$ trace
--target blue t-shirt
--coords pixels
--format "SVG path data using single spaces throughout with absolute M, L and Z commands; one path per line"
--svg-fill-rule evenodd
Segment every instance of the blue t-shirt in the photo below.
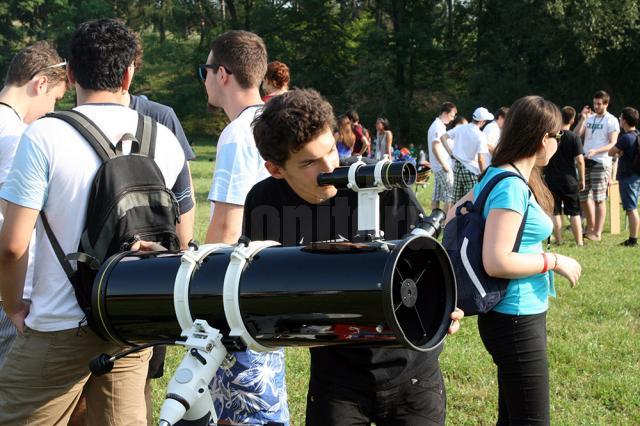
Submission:
M 632 169 L 632 161 L 638 147 L 636 135 L 634 131 L 619 135 L 615 147 L 623 151 L 623 155 L 620 158 L 616 176 L 617 180 L 621 180 L 636 174 Z
M 520 179 L 516 177 L 509 177 L 499 182 L 488 197 L 482 216 L 486 219 L 492 209 L 506 209 L 515 211 L 524 216 L 527 205 L 529 209 L 521 244 L 518 253 L 543 253 L 542 241 L 549 237 L 553 228 L 552 221 L 538 203 L 530 192 L 528 186 Z M 555 291 L 553 285 L 553 272 L 536 274 L 531 276 L 510 280 L 505 296 L 496 306 L 494 310 L 500 313 L 512 315 L 530 315 L 545 312 L 548 308 L 548 295 L 555 296 Z M 474 188 L 474 196 L 479 193 L 487 182 L 492 178 L 505 170 L 490 166 L 483 178 Z

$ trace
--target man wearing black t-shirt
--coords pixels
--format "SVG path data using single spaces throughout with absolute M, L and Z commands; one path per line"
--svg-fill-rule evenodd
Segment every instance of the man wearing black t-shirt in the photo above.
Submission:
M 253 240 L 274 240 L 286 245 L 305 244 L 309 242 L 354 237 L 357 229 L 357 194 L 349 190 L 338 191 L 334 186 L 318 186 L 317 177 L 320 173 L 331 172 L 340 164 L 332 132 L 334 117 L 331 106 L 314 90 L 295 90 L 272 99 L 254 122 L 254 135 L 257 146 L 271 176 L 255 185 L 246 197 L 243 225 L 243 233 Z M 445 424 L 445 398 L 444 385 L 438 362 L 441 347 L 427 353 L 401 349 L 320 347 L 311 349 L 311 374 L 307 402 L 306 425 L 359 425 L 374 422 L 378 425 L 418 425 Z M 411 190 L 394 190 L 381 193 L 380 205 L 381 223 L 387 240 L 399 239 L 410 230 L 423 210 Z M 460 310 L 451 315 L 456 320 L 462 316 Z M 449 331 L 454 333 L 459 325 L 457 320 Z M 336 270 L 336 280 L 342 271 Z
M 554 201 L 554 234 L 557 244 L 562 244 L 563 212 L 570 217 L 571 227 L 577 246 L 583 246 L 583 240 L 580 211 L 579 192 L 585 188 L 585 166 L 582 142 L 579 136 L 570 130 L 571 125 L 575 122 L 576 110 L 568 105 L 562 109 L 563 125 L 563 134 L 558 149 L 544 170 L 546 183 L 553 195 Z M 576 177 L 576 168 L 578 172 L 578 177 Z

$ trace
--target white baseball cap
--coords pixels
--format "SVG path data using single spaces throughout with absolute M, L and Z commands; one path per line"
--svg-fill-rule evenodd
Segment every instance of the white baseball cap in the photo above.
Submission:
M 478 107 L 474 112 L 472 118 L 476 121 L 481 121 L 492 120 L 494 119 L 494 115 L 490 113 L 487 109 L 483 107 Z

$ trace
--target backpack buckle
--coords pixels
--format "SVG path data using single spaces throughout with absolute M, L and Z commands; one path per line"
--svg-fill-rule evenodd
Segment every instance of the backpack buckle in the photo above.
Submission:
M 66 261 L 74 261 L 83 263 L 87 265 L 90 269 L 98 271 L 100 267 L 100 262 L 96 258 L 85 253 L 79 252 L 71 253 L 65 256 Z

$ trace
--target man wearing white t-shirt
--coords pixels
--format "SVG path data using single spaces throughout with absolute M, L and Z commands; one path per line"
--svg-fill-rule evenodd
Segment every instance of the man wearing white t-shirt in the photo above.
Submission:
M 5 77 L 5 85 L 0 93 L 0 187 L 4 184 L 11 168 L 20 137 L 29 123 L 53 110 L 56 101 L 63 97 L 66 90 L 66 64 L 48 43 L 41 41 L 22 49 L 11 61 Z M 0 367 L 3 363 L 6 355 L 17 334 L 16 328 L 5 314 L 0 297 Z M 30 299 L 32 285 L 33 263 L 33 256 L 35 252 L 35 233 L 33 233 L 29 247 L 29 260 L 22 297 L 25 301 Z M 0 200 L 0 229 L 4 220 L 5 203 Z
M 582 209 L 586 217 L 586 231 L 584 235 L 585 239 L 600 241 L 606 217 L 606 202 L 609 184 L 611 177 L 612 159 L 608 154 L 609 150 L 615 146 L 620 130 L 618 119 L 607 111 L 610 97 L 605 91 L 601 90 L 595 93 L 593 100 L 594 114 L 590 114 L 590 108 L 586 105 L 581 112 L 581 118 L 575 129 L 576 133 L 583 139 L 584 143 L 583 149 L 585 154 L 585 189 L 580 192 L 580 200 Z
M 486 167 L 484 156 L 488 151 L 486 137 L 480 129 L 487 120 L 491 120 L 495 117 L 484 107 L 479 107 L 474 112 L 472 118 L 472 122 L 464 125 L 458 126 L 450 130 L 441 137 L 442 144 L 449 152 L 453 159 L 454 180 L 453 203 L 456 202 L 470 191 L 478 180 L 478 176 L 483 172 Z M 448 144 L 448 139 L 454 139 L 455 143 L 452 150 Z
M 495 149 L 498 145 L 502 129 L 508 109 L 507 107 L 500 107 L 494 114 L 494 120 L 490 122 L 484 127 L 483 132 L 487 139 L 487 146 L 489 153 L 484 155 L 487 166 L 491 164 L 491 160 Z
M 221 134 L 217 144 L 216 163 L 211 189 L 208 197 L 212 204 L 212 215 L 205 241 L 209 243 L 236 243 L 241 234 L 245 199 L 254 184 L 270 176 L 257 149 L 253 135 L 252 122 L 263 106 L 259 89 L 267 69 L 267 52 L 263 40 L 255 34 L 245 31 L 229 31 L 214 39 L 206 64 L 200 66 L 199 70 L 205 86 L 210 106 L 223 108 L 230 121 Z M 249 350 L 234 353 L 236 361 L 232 368 L 220 369 L 210 385 L 217 415 L 222 424 L 264 424 L 268 423 L 289 424 L 285 378 L 285 365 L 284 350 L 280 350 L 260 353 Z
M 434 209 L 440 207 L 440 202 L 444 203 L 444 212 L 448 211 L 453 201 L 453 173 L 451 159 L 447 151 L 442 145 L 440 138 L 447 132 L 446 127 L 455 117 L 457 113 L 456 106 L 451 102 L 444 102 L 440 109 L 440 115 L 433 122 L 428 130 L 428 150 L 430 163 L 435 177 L 435 182 L 431 208 Z
M 4 299 L 6 312 L 20 333 L 0 370 L 0 424 L 66 424 L 84 388 L 87 402 L 87 424 L 123 424 L 146 425 L 144 392 L 150 349 L 116 361 L 112 371 L 100 377 L 91 375 L 88 368 L 89 360 L 102 352 L 113 353 L 123 349 L 101 339 L 85 325 L 84 314 L 77 302 L 73 288 L 53 251 L 41 221 L 37 221 L 40 211 L 44 211 L 63 251 L 70 254 L 77 250 L 84 225 L 91 184 L 102 161 L 86 140 L 66 122 L 53 118 L 43 118 L 30 125 L 22 135 L 10 174 L 0 192 L 0 197 L 7 202 L 5 221 L 0 237 L 0 290 Z M 114 146 L 125 133 L 135 134 L 138 122 L 138 113 L 122 105 L 122 98 L 128 89 L 133 75 L 133 62 L 137 46 L 137 36 L 120 22 L 113 20 L 98 20 L 82 23 L 71 38 L 71 58 L 67 70 L 70 83 L 75 85 L 78 105 L 75 109 L 93 120 Z M 189 181 L 184 154 L 175 136 L 164 126 L 158 124 L 154 159 L 164 178 L 166 186 L 179 193 Z M 37 240 L 31 305 L 22 302 L 21 298 L 30 234 L 37 223 Z

